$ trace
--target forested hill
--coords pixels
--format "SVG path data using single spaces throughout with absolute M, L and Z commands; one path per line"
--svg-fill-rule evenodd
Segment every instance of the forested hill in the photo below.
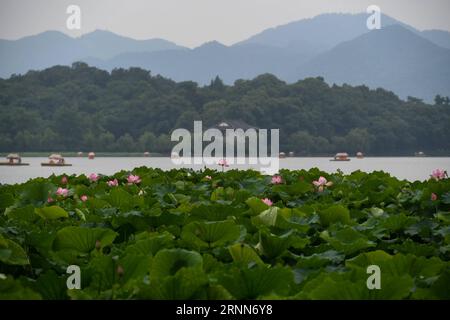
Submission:
M 225 86 L 218 77 L 208 86 L 200 87 L 194 82 L 176 82 L 137 68 L 114 70 L 110 73 L 89 66 L 83 63 L 75 63 L 71 67 L 57 66 L 41 71 L 31 71 L 22 76 L 16 76 L 0 81 L 0 152 L 19 151 L 134 151 L 171 152 L 170 133 L 177 128 L 191 128 L 194 120 L 204 120 L 204 127 L 213 125 L 223 120 L 239 119 L 261 128 L 280 128 L 281 151 L 293 151 L 303 155 L 319 155 L 332 154 L 339 151 L 353 152 L 360 151 L 373 155 L 410 155 L 417 151 L 438 155 L 450 154 L 450 105 L 443 99 L 438 99 L 436 104 L 430 105 L 413 98 L 403 101 L 391 92 L 382 89 L 370 90 L 364 86 L 329 86 L 320 78 L 309 78 L 290 85 L 269 74 L 261 75 L 252 80 L 238 80 L 231 86 Z

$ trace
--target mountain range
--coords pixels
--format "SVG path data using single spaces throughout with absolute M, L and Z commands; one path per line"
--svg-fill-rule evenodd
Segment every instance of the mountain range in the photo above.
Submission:
M 99 30 L 77 38 L 72 38 L 60 32 L 50 31 L 16 40 L 0 40 L 0 77 L 6 77 L 59 64 L 68 65 L 76 61 L 82 61 L 102 69 L 111 70 L 115 68 L 140 67 L 177 81 L 195 81 L 202 85 L 207 84 L 218 75 L 226 83 L 232 83 L 238 79 L 250 79 L 264 73 L 271 73 L 288 82 L 295 82 L 306 77 L 322 76 L 328 83 L 366 85 L 372 88 L 382 87 L 390 90 L 402 97 L 412 96 L 431 101 L 435 95 L 450 95 L 450 33 L 442 30 L 432 30 L 420 31 L 386 15 L 381 16 L 382 29 L 369 31 L 366 26 L 367 14 L 324 14 L 310 19 L 306 19 L 269 29 L 228 47 L 216 41 L 206 43 L 196 48 L 190 49 L 162 39 L 136 40 Z

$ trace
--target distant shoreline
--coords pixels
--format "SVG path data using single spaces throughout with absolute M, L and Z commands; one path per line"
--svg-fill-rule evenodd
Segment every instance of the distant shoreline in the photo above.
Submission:
M 151 153 L 145 156 L 143 152 L 95 152 L 95 158 L 102 157 L 170 157 L 170 154 L 155 153 Z M 53 153 L 58 153 L 63 155 L 64 157 L 69 158 L 75 157 L 78 158 L 87 158 L 89 152 L 84 152 L 82 156 L 78 156 L 78 152 L 18 152 L 22 158 L 37 157 L 47 157 Z M 394 155 L 365 155 L 364 158 L 446 158 L 450 157 L 450 155 L 428 155 L 424 156 L 406 155 Z M 333 158 L 334 155 L 296 155 L 292 157 L 286 155 L 286 159 L 289 158 Z M 5 157 L 10 153 L 0 153 L 0 159 Z M 349 158 L 356 158 L 356 155 L 350 155 Z

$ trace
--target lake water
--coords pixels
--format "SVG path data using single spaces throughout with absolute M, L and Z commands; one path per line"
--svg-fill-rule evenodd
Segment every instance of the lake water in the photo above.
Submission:
M 136 167 L 144 166 L 160 168 L 166 170 L 183 167 L 191 167 L 201 170 L 202 166 L 174 165 L 169 157 L 98 157 L 93 160 L 85 158 L 66 158 L 66 163 L 71 163 L 72 167 L 41 167 L 40 163 L 48 161 L 45 157 L 24 157 L 22 161 L 31 164 L 27 166 L 0 166 L 0 183 L 5 184 L 19 183 L 24 182 L 31 178 L 42 177 L 47 177 L 53 174 L 84 174 L 97 173 L 110 175 L 122 170 L 130 170 Z M 437 168 L 443 169 L 450 172 L 450 157 L 441 157 L 437 158 L 429 157 L 420 158 L 416 157 L 379 157 L 359 159 L 353 158 L 347 162 L 334 162 L 327 158 L 312 157 L 308 158 L 291 158 L 280 159 L 280 168 L 293 169 L 308 169 L 316 167 L 324 171 L 332 173 L 339 169 L 346 173 L 350 173 L 357 170 L 368 172 L 383 170 L 401 179 L 406 179 L 411 181 L 428 179 L 432 171 Z M 226 169 L 238 169 L 257 168 L 253 165 L 233 165 Z M 216 164 L 207 167 L 221 169 Z

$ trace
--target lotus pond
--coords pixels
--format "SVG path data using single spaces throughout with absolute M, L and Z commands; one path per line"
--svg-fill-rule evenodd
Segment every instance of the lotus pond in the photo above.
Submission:
M 112 176 L 85 175 L 55 176 L 34 179 L 22 184 L 0 186 L 0 299 L 450 299 L 450 179 L 443 177 L 420 182 L 401 181 L 383 172 L 365 173 L 361 172 L 328 174 L 317 169 L 292 171 L 282 169 L 278 177 L 263 176 L 259 172 L 230 170 L 223 172 L 213 170 L 195 171 L 188 169 L 166 171 L 142 167 L 129 172 L 121 171 Z M 370 264 L 378 266 L 381 272 L 381 289 L 367 289 L 367 268 Z M 68 266 L 79 266 L 81 275 L 81 289 L 67 289 Z

